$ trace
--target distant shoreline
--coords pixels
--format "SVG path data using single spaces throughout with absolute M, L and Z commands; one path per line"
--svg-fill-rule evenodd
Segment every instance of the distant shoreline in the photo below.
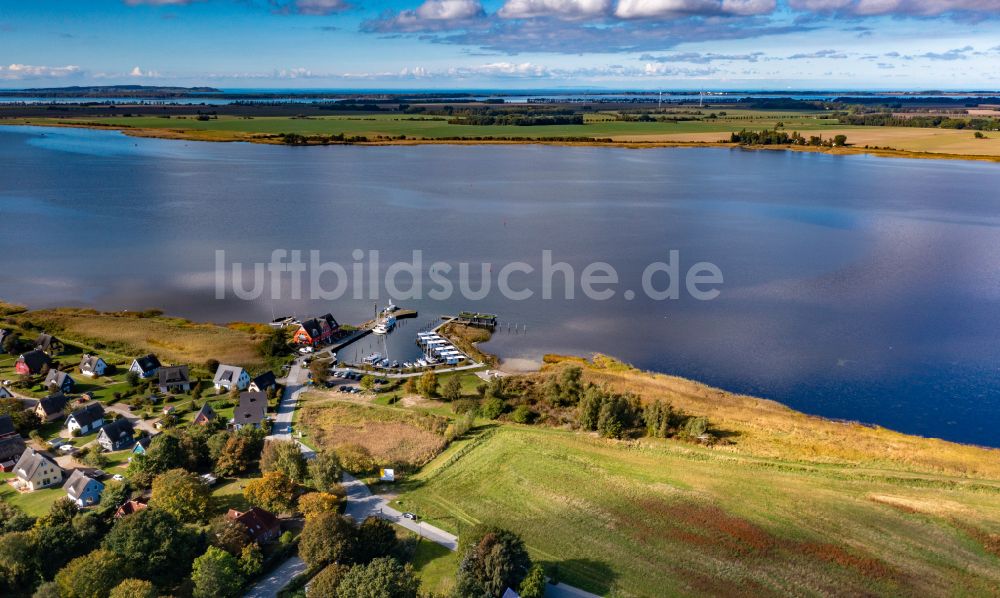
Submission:
M 712 142 L 700 141 L 626 141 L 622 140 L 600 141 L 521 139 L 409 139 L 387 139 L 368 141 L 350 141 L 322 143 L 306 143 L 292 147 L 306 147 L 340 145 L 373 146 L 460 145 L 533 145 L 622 148 L 632 149 L 681 148 L 720 148 L 821 153 L 833 155 L 869 155 L 890 158 L 1000 162 L 1000 156 L 922 152 L 907 150 L 867 148 L 851 146 L 832 148 L 786 145 L 744 145 L 721 141 Z M 191 130 L 137 128 L 122 126 L 63 122 L 57 123 L 5 122 L 0 118 L 0 126 L 16 127 L 25 126 L 45 128 L 73 128 L 114 131 L 133 137 L 221 143 L 252 143 L 270 145 L 289 146 L 276 136 L 251 133 L 232 132 L 229 137 L 210 137 L 193 134 Z

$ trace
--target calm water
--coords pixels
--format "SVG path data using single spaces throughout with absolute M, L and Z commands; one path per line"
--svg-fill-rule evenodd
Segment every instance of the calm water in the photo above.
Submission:
M 522 332 L 498 334 L 488 348 L 515 364 L 537 359 L 546 352 L 607 352 L 635 364 L 774 399 L 811 413 L 874 422 L 906 432 L 1000 446 L 1000 193 L 1000 166 L 984 163 L 919 161 L 717 149 L 626 150 L 606 148 L 507 147 L 354 147 L 298 148 L 133 139 L 111 132 L 1 128 L 0 141 L 0 297 L 39 306 L 74 304 L 110 309 L 157 307 L 202 321 L 269 320 L 274 315 L 332 312 L 342 322 L 360 322 L 373 312 L 371 299 L 223 301 L 214 299 L 215 250 L 224 249 L 231 261 L 267 261 L 273 249 L 321 249 L 323 258 L 350 265 L 352 249 L 381 250 L 383 266 L 420 248 L 426 261 L 503 263 L 520 259 L 538 266 L 545 248 L 577 269 L 597 259 L 615 266 L 623 283 L 611 301 L 505 300 L 496 293 L 481 301 L 406 301 L 422 314 L 390 336 L 390 356 L 405 360 L 415 332 L 442 314 L 468 308 L 498 313 Z M 624 300 L 621 290 L 635 288 L 646 263 L 667 260 L 670 250 L 680 250 L 682 271 L 698 260 L 712 261 L 725 273 L 722 294 L 715 302 Z

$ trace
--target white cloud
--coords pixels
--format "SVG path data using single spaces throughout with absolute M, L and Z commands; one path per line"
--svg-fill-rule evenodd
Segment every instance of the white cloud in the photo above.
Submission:
M 612 0 L 507 0 L 498 12 L 499 16 L 506 18 L 528 18 L 546 16 L 554 16 L 569 19 L 593 17 L 607 14 L 610 10 Z
M 483 7 L 478 0 L 427 0 L 413 12 L 417 18 L 429 20 L 460 20 L 473 18 L 483 14 Z
M 69 76 L 81 72 L 80 67 L 71 65 L 61 67 L 43 66 L 37 66 L 21 64 L 11 64 L 7 66 L 0 65 L 0 80 L 19 80 L 39 78 L 59 78 Z
M 142 78 L 159 77 L 160 75 L 158 72 L 149 70 L 150 71 L 143 71 L 139 66 L 135 66 L 129 73 L 129 77 Z
M 350 6 L 346 0 L 270 0 L 270 3 L 278 13 L 290 13 L 313 16 L 323 16 L 333 14 L 347 9 Z
M 695 15 L 722 15 L 745 16 L 768 14 L 774 11 L 776 7 L 776 0 L 619 0 L 614 13 L 616 17 L 623 19 L 672 18 Z

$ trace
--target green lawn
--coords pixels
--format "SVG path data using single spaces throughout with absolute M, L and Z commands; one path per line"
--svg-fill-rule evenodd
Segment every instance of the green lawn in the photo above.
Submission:
M 19 508 L 29 515 L 36 517 L 46 514 L 54 501 L 65 496 L 65 492 L 61 489 L 61 485 L 28 493 L 20 493 L 8 484 L 7 480 L 15 476 L 11 473 L 0 473 L 0 499 Z
M 523 536 L 534 558 L 564 581 L 596 593 L 625 596 L 722 595 L 738 587 L 753 595 L 819 594 L 946 595 L 959 586 L 969 595 L 987 595 L 1000 586 L 1000 558 L 984 549 L 990 534 L 1000 534 L 1000 482 L 963 490 L 962 480 L 873 469 L 867 470 L 761 459 L 667 441 L 624 444 L 558 430 L 503 426 L 470 442 L 454 445 L 405 485 L 397 508 L 416 512 L 432 523 L 458 533 L 476 523 L 494 523 L 514 530 Z
M 437 596 L 449 596 L 454 589 L 456 573 L 458 568 L 459 560 L 457 553 L 428 540 L 417 538 L 416 548 L 411 561 L 414 570 L 421 583 L 421 588 L 424 593 L 432 593 Z M 413 532 L 403 531 L 402 536 L 414 537 Z M 406 528 L 398 528 L 402 531 Z

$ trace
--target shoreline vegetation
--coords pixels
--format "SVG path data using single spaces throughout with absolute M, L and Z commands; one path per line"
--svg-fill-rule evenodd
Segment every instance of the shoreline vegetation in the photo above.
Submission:
M 395 387 L 353 398 L 315 386 L 301 396 L 295 421 L 315 448 L 335 454 L 343 468 L 360 478 L 377 479 L 378 468 L 393 466 L 398 477 L 392 485 L 372 485 L 395 508 L 463 538 L 482 525 L 500 526 L 521 536 L 530 555 L 552 578 L 603 596 L 718 596 L 740 587 L 757 596 L 815 594 L 950 596 L 958 586 L 968 595 L 992 595 L 1000 582 L 1000 450 L 904 434 L 876 426 L 806 415 L 774 401 L 736 394 L 683 378 L 640 370 L 606 355 L 583 357 L 547 355 L 537 371 L 497 376 L 463 372 L 426 377 L 413 389 Z M 253 352 L 266 325 L 250 323 L 208 324 L 170 317 L 157 310 L 109 313 L 77 308 L 30 309 L 0 302 L 0 324 L 29 339 L 43 327 L 77 350 L 96 348 L 123 367 L 137 350 L 173 351 L 178 361 L 201 363 L 221 338 Z M 452 587 L 457 562 L 445 551 L 429 560 L 411 559 L 425 588 Z M 212 503 L 230 507 L 258 477 L 245 473 L 213 491 Z M 41 516 L 62 490 L 33 494 L 32 513 Z M 489 335 L 453 326 L 449 333 L 472 345 L 485 342 Z M 25 509 L 27 498 L 6 492 L 0 499 Z M 0 355 L 4 377 L 16 355 Z
M 301 136 L 302 140 L 288 143 L 288 135 L 255 133 L 234 131 L 218 134 L 206 135 L 204 130 L 192 129 L 141 128 L 123 124 L 108 124 L 93 122 L 50 121 L 42 119 L 28 119 L 6 120 L 0 119 L 0 126 L 26 126 L 116 131 L 132 137 L 190 141 L 230 143 L 249 143 L 303 147 L 314 147 L 336 145 L 379 146 L 458 145 L 536 145 L 582 147 L 601 147 L 633 149 L 680 148 L 719 148 L 820 153 L 835 155 L 868 155 L 891 158 L 1000 162 L 1000 155 L 956 153 L 899 149 L 886 146 L 859 146 L 852 144 L 836 147 L 789 144 L 743 144 L 726 139 L 730 134 L 719 132 L 717 141 L 693 140 L 652 140 L 601 138 L 571 138 L 567 137 L 535 138 L 528 137 L 518 138 L 505 137 L 487 138 L 422 138 L 396 137 L 332 140 L 328 137 L 316 136 Z M 922 129 L 900 129 L 918 132 Z

